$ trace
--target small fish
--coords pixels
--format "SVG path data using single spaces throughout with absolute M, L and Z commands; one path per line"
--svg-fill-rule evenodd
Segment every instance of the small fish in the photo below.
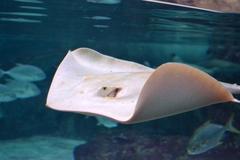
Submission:
M 8 86 L 1 84 L 0 85 L 0 103 L 5 102 L 10 102 L 16 100 L 17 98 L 14 92 L 12 92 L 12 91 Z
M 0 14 L 5 15 L 9 15 L 24 16 L 33 16 L 37 17 L 48 16 L 47 14 L 37 13 L 23 12 L 0 12 Z
M 116 4 L 121 3 L 121 0 L 87 0 L 87 2 L 95 3 L 104 4 Z
M 44 72 L 39 68 L 35 66 L 31 65 L 21 64 L 17 64 L 16 66 L 11 69 L 7 71 L 0 70 L 0 77 L 6 74 L 14 79 L 22 81 L 40 81 L 46 78 L 46 76 Z
M 93 25 L 93 27 L 98 28 L 109 28 L 109 26 L 107 25 Z
M 188 144 L 187 151 L 189 155 L 195 155 L 203 153 L 209 150 L 214 148 L 219 145 L 223 143 L 222 140 L 226 131 L 232 132 L 238 134 L 240 134 L 240 131 L 233 127 L 232 122 L 233 124 L 233 119 L 234 115 L 232 115 L 229 120 L 225 126 L 217 124 L 211 123 L 208 121 L 206 122 L 197 129 L 194 133 Z
M 39 10 L 45 10 L 47 9 L 43 7 L 39 7 L 29 6 L 20 6 L 18 7 L 26 9 Z
M 111 20 L 111 17 L 101 16 L 94 16 L 90 17 L 83 17 L 87 19 L 100 20 Z
M 36 96 L 40 94 L 40 91 L 38 87 L 34 84 L 30 82 L 14 80 L 8 80 L 6 84 L 5 85 L 10 89 L 12 93 L 14 93 L 16 97 L 21 99 L 26 98 L 28 98 Z
M 43 21 L 39 20 L 37 20 L 22 18 L 6 18 L 2 17 L 4 18 L 0 18 L 0 21 L 17 22 L 22 23 L 40 23 Z
M 117 122 L 115 122 L 111 120 L 101 116 L 96 116 L 97 121 L 99 122 L 96 124 L 100 126 L 101 125 L 108 128 L 113 128 L 118 126 Z
M 31 3 L 44 3 L 42 1 L 38 0 L 13 0 L 17 2 Z

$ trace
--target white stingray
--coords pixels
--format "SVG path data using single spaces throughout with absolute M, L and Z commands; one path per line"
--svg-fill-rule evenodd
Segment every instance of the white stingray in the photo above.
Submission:
M 225 102 L 240 102 L 233 97 L 232 93 L 239 93 L 240 89 L 239 85 L 224 83 L 218 81 L 206 73 L 202 71 L 187 65 L 179 63 L 167 63 L 160 65 L 156 70 L 133 62 L 126 61 L 103 55 L 91 49 L 85 48 L 80 48 L 74 51 L 69 51 L 57 70 L 50 88 L 47 99 L 47 106 L 57 110 L 82 113 L 89 115 L 99 115 L 107 117 L 123 123 L 135 123 L 160 118 L 196 109 L 208 105 Z

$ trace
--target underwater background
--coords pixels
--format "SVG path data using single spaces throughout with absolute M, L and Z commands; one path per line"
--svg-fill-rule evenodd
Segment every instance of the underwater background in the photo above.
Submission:
M 88 47 L 107 55 L 143 64 L 154 68 L 163 63 L 172 61 L 190 64 L 197 66 L 221 81 L 240 84 L 240 15 L 235 13 L 220 13 L 161 4 L 138 0 L 79 0 L 75 1 L 59 0 L 1 0 L 0 5 L 0 68 L 2 72 L 0 80 L 1 85 L 9 84 L 12 80 L 20 81 L 19 85 L 7 85 L 12 90 L 18 88 L 19 94 L 25 94 L 26 96 L 13 99 L 5 86 L 0 87 L 0 160 L 51 160 L 55 159 L 64 160 L 72 159 L 77 160 L 155 160 L 210 160 L 214 159 L 223 160 L 240 160 L 240 135 L 228 132 L 223 137 L 222 144 L 201 154 L 189 155 L 187 149 L 189 140 L 203 123 L 210 121 L 223 126 L 228 122 L 230 116 L 234 114 L 234 120 L 233 124 L 236 128 L 240 128 L 240 105 L 231 103 L 219 104 L 161 119 L 132 125 L 124 125 L 111 122 L 107 120 L 94 117 L 87 117 L 80 114 L 55 111 L 45 106 L 47 94 L 51 81 L 58 66 L 68 51 L 81 47 Z M 27 74 L 32 78 L 40 78 L 36 81 L 23 83 L 15 73 L 25 73 L 29 70 L 34 70 L 33 66 L 44 72 L 45 76 Z M 28 65 L 26 70 L 19 70 L 20 65 Z M 31 88 L 32 84 L 39 89 Z M 11 101 L 5 99 L 11 97 Z

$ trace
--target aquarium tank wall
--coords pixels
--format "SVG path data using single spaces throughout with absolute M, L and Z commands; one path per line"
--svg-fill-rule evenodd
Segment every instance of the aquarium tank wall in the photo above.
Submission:
M 177 114 L 173 108 L 173 115 L 133 124 L 126 124 L 99 115 L 65 111 L 57 110 L 46 104 L 48 93 L 56 71 L 65 56 L 78 48 L 88 48 L 113 58 L 134 62 L 144 66 L 152 72 L 161 65 L 170 62 L 193 67 L 196 71 L 217 79 L 217 83 L 236 99 L 239 99 L 240 85 L 240 27 L 239 2 L 233 1 L 219 3 L 212 0 L 210 4 L 200 1 L 166 1 L 162 2 L 155 0 L 77 0 L 73 1 L 61 0 L 1 0 L 0 5 L 0 160 L 136 160 L 236 160 L 240 160 L 240 105 L 237 101 L 214 104 Z M 103 94 L 113 98 L 122 88 L 105 88 Z M 175 93 L 171 99 L 176 102 L 181 93 Z M 214 85 L 207 88 L 199 87 L 203 89 L 214 90 Z M 79 99 L 79 102 L 88 101 L 88 99 Z M 64 101 L 72 96 L 59 99 Z M 165 102 L 158 101 L 160 107 Z M 164 87 L 171 91 L 172 86 Z M 99 64 L 97 60 L 91 63 Z M 67 85 L 73 82 L 67 80 Z M 204 96 L 199 91 L 199 96 Z M 100 65 L 97 69 L 102 69 Z M 188 99 L 184 103 L 188 104 Z

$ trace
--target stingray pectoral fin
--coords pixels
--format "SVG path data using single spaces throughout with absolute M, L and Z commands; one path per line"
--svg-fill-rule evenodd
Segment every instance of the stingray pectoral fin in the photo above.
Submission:
M 205 106 L 218 103 L 231 101 L 236 103 L 236 100 L 228 90 L 218 81 L 209 75 L 197 69 L 184 64 L 176 63 L 166 63 L 157 68 L 152 74 L 146 82 L 141 92 L 133 117 L 129 121 L 133 122 L 137 122 L 154 119 L 188 111 L 196 109 Z
M 122 122 L 129 120 L 133 114 L 139 96 L 142 88 L 146 81 L 153 71 L 153 69 L 144 66 L 133 62 L 126 61 L 103 55 L 91 49 L 85 48 L 80 48 L 73 51 L 69 51 L 59 66 L 54 76 L 48 93 L 46 105 L 53 109 L 62 111 L 82 113 L 88 115 L 100 115 Z

